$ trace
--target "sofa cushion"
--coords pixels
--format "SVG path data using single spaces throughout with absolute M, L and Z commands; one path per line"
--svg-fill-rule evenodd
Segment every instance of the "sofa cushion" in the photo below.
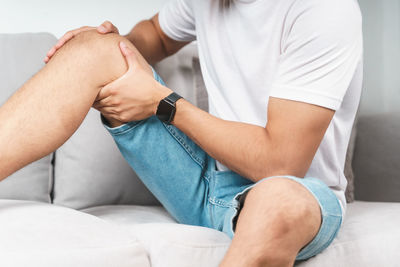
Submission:
M 0 219 L 2 223 L 0 229 L 0 250 L 1 266 L 14 267 L 46 267 L 55 266 L 60 267 L 83 266 L 110 267 L 108 266 L 128 267 L 137 266 L 150 267 L 148 256 L 142 245 L 131 235 L 120 228 L 94 216 L 59 206 L 32 202 L 8 200 L 0 200 Z
M 25 34 L 0 34 L 0 59 L 1 63 L 0 68 L 0 106 L 25 82 L 42 67 L 44 66 L 43 59 L 49 48 L 56 42 L 56 38 L 52 35 L 44 33 L 33 34 L 29 33 Z M 52 154 L 40 160 L 29 165 L 9 177 L 0 183 L 0 198 L 28 200 L 32 200 L 44 202 L 50 202 L 50 194 L 52 181 L 51 176 L 52 169 L 51 164 Z
M 113 204 L 133 204 L 154 205 L 158 203 L 151 193 L 149 192 L 122 156 L 112 138 L 102 125 L 99 112 L 93 109 L 89 113 L 80 127 L 68 141 L 56 151 L 54 174 L 54 192 L 53 203 L 64 206 L 76 209 L 81 209 L 94 206 Z
M 167 266 L 180 267 L 218 267 L 229 247 L 231 242 L 230 238 L 226 234 L 213 229 L 203 227 L 177 224 L 152 223 L 140 224 L 130 228 L 130 232 L 137 237 L 146 249 L 152 262 L 152 267 L 163 267 Z
M 198 53 L 197 49 L 197 45 L 195 43 L 191 43 L 182 49 L 174 55 L 163 60 L 155 65 L 154 68 L 163 79 L 167 86 L 182 96 L 187 100 L 193 104 L 198 105 L 197 101 L 196 92 L 193 87 L 194 85 L 194 80 L 192 66 L 192 61 L 195 56 L 196 58 Z
M 125 224 L 132 225 L 130 224 L 151 223 L 157 222 L 160 223 L 176 223 L 175 219 L 161 206 L 150 206 L 128 205 L 109 205 L 105 206 L 94 207 L 82 210 L 81 211 L 101 218 L 111 222 L 124 225 Z
M 386 113 L 375 115 L 364 115 L 359 118 L 358 126 L 358 132 L 354 157 L 353 162 L 353 166 L 355 174 L 355 196 L 357 200 L 400 202 L 400 113 Z
M 228 236 L 221 232 L 208 228 L 178 224 L 174 220 L 162 207 L 118 206 L 104 206 L 83 210 L 83 211 L 106 220 L 120 225 L 124 227 L 134 235 L 143 244 L 151 259 L 152 267 L 163 267 L 167 266 L 182 267 L 206 267 L 218 266 L 230 244 L 230 240 Z
M 209 267 L 218 266 L 230 244 L 230 239 L 226 234 L 212 229 L 201 227 L 179 224 L 161 207 L 121 206 L 104 206 L 82 210 L 85 212 L 122 226 L 132 233 L 143 244 L 150 256 L 152 267 L 163 267 L 167 266 L 180 267 Z
M 160 207 L 142 207 L 132 206 L 118 207 L 109 206 L 89 209 L 84 211 L 124 227 L 138 238 L 144 245 L 149 254 L 153 267 L 173 266 L 178 267 L 187 267 L 218 266 L 230 244 L 230 239 L 223 233 L 215 230 L 202 227 L 185 225 L 174 223 L 172 218 Z M 337 237 L 329 247 L 320 254 L 304 262 L 298 262 L 295 266 L 304 267 L 326 267 L 349 266 L 355 267 L 398 266 L 397 256 L 400 249 L 400 233 L 397 228 L 400 222 L 400 203 L 381 203 L 357 201 L 348 205 L 346 216 L 344 223 Z
M 355 184 L 354 178 L 353 161 L 357 131 L 357 117 L 354 123 L 350 138 L 349 143 L 346 154 L 344 172 L 344 174 L 346 178 L 348 183 L 346 188 L 345 195 L 347 203 L 351 203 L 354 202 L 355 195 L 354 192 L 354 182 Z
M 363 267 L 372 267 L 379 266 L 392 267 L 399 266 L 398 259 L 398 254 L 400 250 L 400 232 L 398 229 L 400 222 L 400 203 L 389 203 L 365 202 L 355 201 L 354 203 L 348 204 L 348 208 L 344 224 L 337 237 L 327 249 L 313 258 L 298 265 L 298 267 L 335 267 L 340 266 Z

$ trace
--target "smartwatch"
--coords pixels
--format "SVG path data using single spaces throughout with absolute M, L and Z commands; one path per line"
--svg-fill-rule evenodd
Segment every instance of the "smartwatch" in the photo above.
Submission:
M 160 102 L 157 109 L 156 115 L 160 121 L 161 121 L 170 125 L 173 120 L 176 112 L 176 103 L 179 99 L 183 98 L 182 97 L 174 92 L 169 95 L 160 101 Z

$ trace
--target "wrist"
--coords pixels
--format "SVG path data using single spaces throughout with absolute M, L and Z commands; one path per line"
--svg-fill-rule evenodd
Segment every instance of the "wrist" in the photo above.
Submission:
M 172 93 L 174 92 L 170 89 L 158 83 L 157 84 L 157 88 L 156 93 L 154 96 L 153 106 L 152 111 L 152 115 L 156 115 L 157 110 L 160 102 L 162 100 Z

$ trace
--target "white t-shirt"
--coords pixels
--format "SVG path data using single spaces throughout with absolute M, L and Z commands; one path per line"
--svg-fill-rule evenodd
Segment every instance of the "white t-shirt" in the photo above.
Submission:
M 328 108 L 336 111 L 328 129 L 305 177 L 316 177 L 325 182 L 337 195 L 345 212 L 346 204 L 344 193 L 347 183 L 344 173 L 345 156 L 362 88 L 362 55 L 363 51 L 361 14 L 356 0 L 173 0 L 162 9 L 159 15 L 160 27 L 169 37 L 178 41 L 197 41 L 201 68 L 209 98 L 210 114 L 226 120 L 250 123 L 264 127 L 267 122 L 267 107 L 270 96 L 313 104 Z

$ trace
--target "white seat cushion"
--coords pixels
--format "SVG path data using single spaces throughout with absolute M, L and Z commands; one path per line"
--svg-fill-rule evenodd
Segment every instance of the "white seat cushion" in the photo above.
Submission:
M 82 211 L 109 221 L 120 224 L 124 225 L 128 225 L 144 223 L 152 223 L 156 222 L 161 223 L 177 223 L 168 213 L 163 207 L 159 206 L 149 206 L 127 205 L 109 205 L 107 206 L 102 206 L 85 209 L 81 210 Z
M 173 219 L 160 207 L 145 207 L 131 206 L 119 207 L 108 206 L 85 210 L 87 212 L 124 226 L 142 242 L 149 254 L 153 267 L 216 267 L 223 257 L 230 243 L 230 239 L 225 234 L 215 230 L 201 227 L 184 225 L 173 223 Z M 338 236 L 327 249 L 315 257 L 295 265 L 299 267 L 335 267 L 339 266 L 364 267 L 371 267 L 380 266 L 391 267 L 399 266 L 397 257 L 400 250 L 400 232 L 397 228 L 400 224 L 400 203 L 387 203 L 365 202 L 357 201 L 348 205 L 346 218 Z
M 0 200 L 0 258 L 1 266 L 14 267 L 69 267 L 73 266 L 78 267 L 108 267 L 112 266 L 125 267 L 139 266 L 144 267 L 150 267 L 148 256 L 141 244 L 127 232 L 119 227 L 97 217 L 74 210 L 49 204 L 12 200 Z
M 230 242 L 229 237 L 223 233 L 212 229 L 202 227 L 179 224 L 161 207 L 129 206 L 104 206 L 100 207 L 90 208 L 83 211 L 118 224 L 125 227 L 129 231 L 144 245 L 150 257 L 152 267 L 210 267 L 217 266 L 225 254 Z
M 322 266 L 327 267 L 347 266 L 356 267 L 372 267 L 376 266 L 395 267 L 399 266 L 398 257 L 400 250 L 400 233 L 399 229 L 400 221 L 400 203 L 365 202 L 357 201 L 349 205 L 344 223 L 337 237 L 330 246 L 325 251 L 313 258 L 297 266 L 302 267 L 318 267 Z

